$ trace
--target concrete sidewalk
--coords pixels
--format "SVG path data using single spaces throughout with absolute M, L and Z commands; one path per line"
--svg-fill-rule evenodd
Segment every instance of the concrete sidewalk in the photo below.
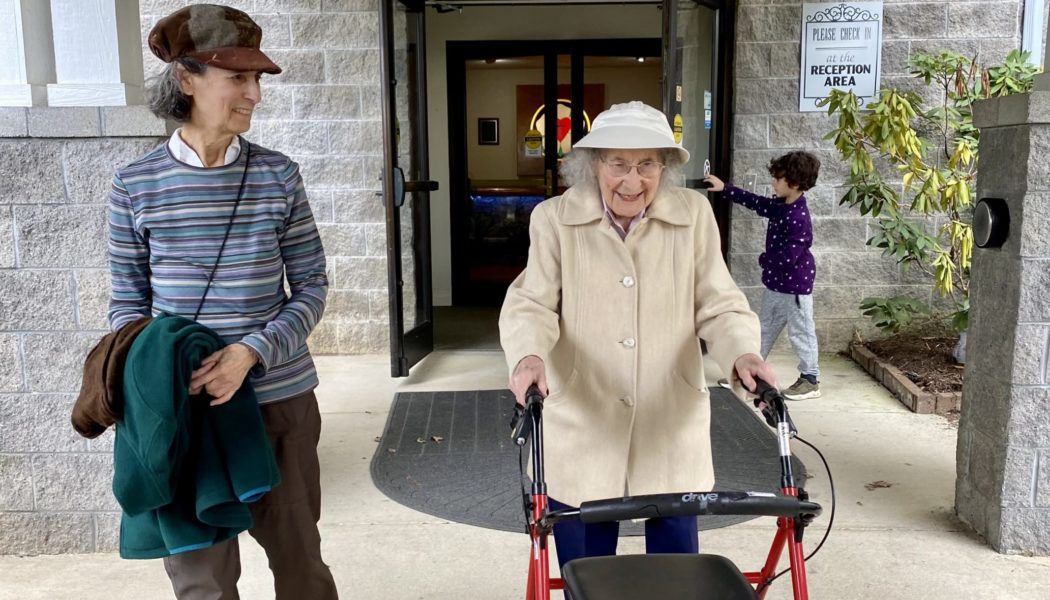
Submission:
M 833 532 L 821 552 L 807 565 L 812 599 L 1015 599 L 1050 598 L 1050 559 L 998 555 L 953 517 L 956 428 L 941 416 L 912 414 L 848 360 L 834 355 L 823 355 L 822 398 L 790 404 L 800 435 L 821 449 L 831 465 L 838 500 Z M 369 464 L 395 391 L 500 388 L 506 383 L 502 355 L 497 352 L 434 352 L 404 380 L 389 379 L 389 358 L 382 356 L 318 358 L 322 384 L 318 391 L 325 422 L 320 448 L 325 496 L 321 526 L 325 554 L 345 599 L 405 600 L 426 598 L 517 599 L 523 598 L 528 544 L 524 534 L 500 532 L 447 522 L 406 508 L 384 497 L 370 482 Z M 123 561 L 111 554 L 0 558 L 0 599 L 107 600 L 172 598 L 160 561 Z M 773 537 L 772 519 L 762 519 L 701 534 L 701 550 L 727 555 L 745 570 L 757 569 Z M 243 555 L 242 598 L 274 598 L 264 553 L 245 535 L 241 545 Z M 825 506 L 825 514 L 808 533 L 808 550 L 813 548 L 827 523 L 831 501 L 826 474 L 814 452 L 797 443 L 793 448 L 814 476 L 806 484 L 814 499 Z M 796 377 L 792 358 L 776 354 L 771 358 L 786 386 Z M 790 581 L 778 579 L 767 598 L 791 599 Z M 641 552 L 643 540 L 628 537 L 621 542 L 623 552 Z M 720 377 L 716 367 L 709 366 L 709 383 Z M 865 487 L 883 481 L 888 487 Z

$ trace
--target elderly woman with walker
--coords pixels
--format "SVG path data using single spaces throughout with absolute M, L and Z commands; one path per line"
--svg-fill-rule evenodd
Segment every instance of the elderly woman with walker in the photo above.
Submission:
M 719 232 L 706 197 L 675 185 L 690 154 L 676 142 L 664 114 L 638 101 L 614 105 L 599 115 L 563 162 L 562 173 L 570 186 L 564 194 L 539 204 L 531 215 L 528 265 L 508 289 L 500 317 L 500 335 L 510 374 L 510 387 L 520 405 L 532 384 L 545 396 L 546 479 L 553 510 L 600 498 L 710 489 L 714 482 L 710 432 L 710 406 L 699 339 L 704 340 L 711 358 L 731 377 L 734 391 L 754 390 L 756 376 L 775 385 L 774 370 L 759 357 L 759 321 L 731 277 L 721 255 Z M 576 558 L 613 555 L 617 546 L 618 522 L 584 524 L 578 521 L 555 524 L 553 533 L 560 566 Z M 645 523 L 646 553 L 698 553 L 696 516 L 649 519 Z

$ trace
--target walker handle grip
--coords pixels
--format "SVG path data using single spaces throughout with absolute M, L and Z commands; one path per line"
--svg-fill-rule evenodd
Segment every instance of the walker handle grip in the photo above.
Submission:
M 525 397 L 526 405 L 523 407 L 515 403 L 514 412 L 510 425 L 512 430 L 511 438 L 517 446 L 523 446 L 528 440 L 532 433 L 532 417 L 530 413 L 536 411 L 541 407 L 544 398 L 537 385 L 533 384 L 526 392 Z
M 525 395 L 526 405 L 531 402 L 541 402 L 545 399 L 543 395 L 536 384 L 532 384 L 528 389 Z
M 760 409 L 768 425 L 775 429 L 779 426 L 778 411 L 782 410 L 786 421 L 789 426 L 789 430 L 792 435 L 796 434 L 797 430 L 788 412 L 784 398 L 779 390 L 760 378 L 754 377 L 756 385 L 753 392 L 756 396 L 753 401 L 755 407 Z
M 754 401 L 757 409 L 759 402 L 763 402 L 772 407 L 775 397 L 781 396 L 779 390 L 757 376 L 754 379 L 756 385 L 753 391 L 756 397 Z

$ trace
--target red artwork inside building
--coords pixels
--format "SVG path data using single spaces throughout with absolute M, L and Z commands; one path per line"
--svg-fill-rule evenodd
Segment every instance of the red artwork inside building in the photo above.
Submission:
M 544 103 L 544 85 L 518 85 L 516 89 L 516 125 L 517 173 L 519 177 L 543 177 L 543 135 L 548 111 Z M 557 92 L 558 97 L 557 118 L 558 152 L 559 158 L 572 149 L 571 130 L 571 94 L 569 85 L 559 85 Z M 584 84 L 584 130 L 589 131 L 591 117 L 600 113 L 604 106 L 604 84 Z M 529 136 L 530 130 L 534 135 L 538 133 L 538 137 Z

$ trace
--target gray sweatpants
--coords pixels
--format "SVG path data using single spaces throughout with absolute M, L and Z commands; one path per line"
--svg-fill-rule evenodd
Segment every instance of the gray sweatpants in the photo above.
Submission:
M 818 355 L 818 346 L 813 315 L 813 302 L 811 294 L 800 295 L 780 293 L 765 288 L 760 312 L 761 334 L 761 350 L 763 359 L 766 358 L 786 324 L 790 343 L 800 362 L 797 368 L 801 374 L 819 376 Z

